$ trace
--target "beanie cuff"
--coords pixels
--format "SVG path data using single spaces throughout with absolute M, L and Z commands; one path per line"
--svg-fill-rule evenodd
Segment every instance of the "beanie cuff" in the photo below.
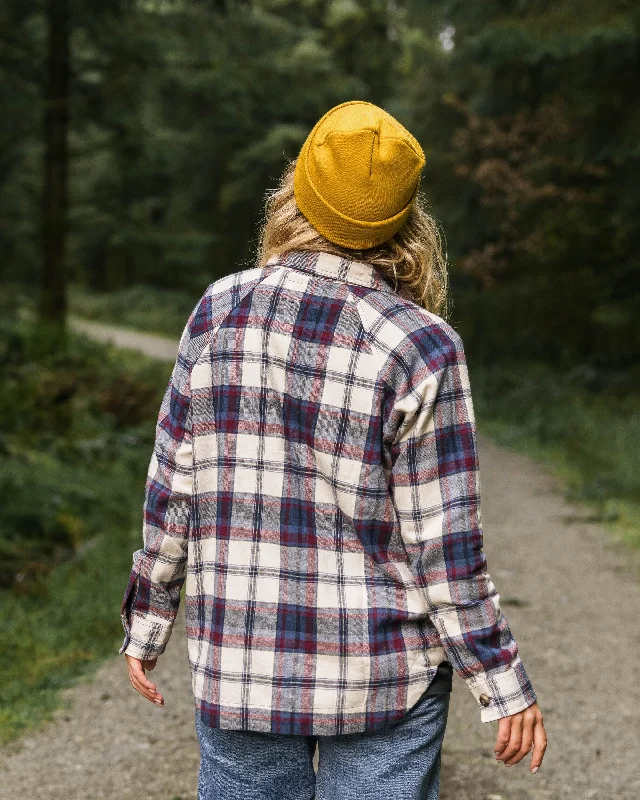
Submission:
M 418 191 L 418 186 L 409 202 L 399 213 L 383 221 L 362 221 L 351 218 L 337 210 L 323 198 L 311 181 L 306 166 L 306 147 L 299 157 L 294 174 L 294 194 L 298 208 L 317 231 L 329 241 L 349 249 L 365 249 L 376 246 L 390 239 L 404 224 L 410 213 Z

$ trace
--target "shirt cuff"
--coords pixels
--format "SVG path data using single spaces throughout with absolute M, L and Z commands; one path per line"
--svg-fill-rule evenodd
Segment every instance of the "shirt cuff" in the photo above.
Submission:
M 132 611 L 139 585 L 139 573 L 140 559 L 138 558 L 131 571 L 121 606 L 121 619 L 125 633 L 124 640 L 118 652 L 126 654 L 141 660 L 152 660 L 163 653 L 170 637 L 172 628 L 172 621 L 168 621 L 150 613 L 143 615 Z
M 119 654 L 123 653 L 141 660 L 153 660 L 163 653 L 169 640 L 172 629 L 172 624 L 158 618 L 140 617 L 134 614 L 131 621 L 122 619 L 125 624 L 125 635 L 123 643 L 119 650 Z
M 537 698 L 520 657 L 516 656 L 508 668 L 498 668 L 486 671 L 465 679 L 466 683 L 479 705 L 481 710 L 480 716 L 483 723 L 497 720 L 517 713 L 537 702 Z

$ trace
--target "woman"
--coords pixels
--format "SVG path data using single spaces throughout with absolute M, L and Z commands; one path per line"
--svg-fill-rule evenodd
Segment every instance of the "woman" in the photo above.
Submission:
M 426 157 L 416 139 L 382 108 L 356 100 L 333 108 L 319 120 L 268 202 L 257 266 L 226 277 L 210 285 L 187 322 L 160 412 L 145 494 L 144 547 L 137 551 L 122 606 L 125 653 L 133 686 L 151 702 L 165 703 L 146 673 L 166 647 L 186 580 L 185 609 L 197 728 L 201 749 L 198 800 L 249 799 L 438 798 L 442 742 L 448 714 L 452 669 L 464 680 L 478 704 L 481 722 L 498 721 L 496 756 L 506 764 L 517 764 L 533 748 L 530 771 L 538 770 L 546 744 L 541 712 L 490 578 L 483 553 L 476 432 L 463 341 L 441 315 L 446 299 L 446 270 L 436 226 L 422 205 L 418 188 Z M 316 743 L 320 749 L 317 779 L 312 764 Z

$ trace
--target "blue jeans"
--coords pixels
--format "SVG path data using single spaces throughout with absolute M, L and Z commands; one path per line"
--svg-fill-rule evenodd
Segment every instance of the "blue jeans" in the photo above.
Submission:
M 196 712 L 196 728 L 200 742 L 201 756 L 198 780 L 198 800 L 330 800 L 438 800 L 442 744 L 448 717 L 450 693 L 424 696 L 399 722 L 376 731 L 332 736 L 309 736 L 281 735 L 249 731 L 233 731 L 207 727 Z M 317 742 L 319 749 L 318 774 L 314 774 L 313 759 Z

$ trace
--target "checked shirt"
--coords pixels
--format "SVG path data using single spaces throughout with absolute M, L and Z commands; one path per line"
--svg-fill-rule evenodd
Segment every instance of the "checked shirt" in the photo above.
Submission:
M 137 550 L 120 611 L 126 636 L 119 652 L 147 660 L 164 653 L 184 588 L 189 662 L 196 708 L 204 724 L 220 728 L 303 735 L 331 735 L 376 730 L 401 718 L 425 693 L 441 661 L 448 660 L 476 699 L 482 723 L 522 711 L 537 700 L 485 564 L 481 520 L 478 452 L 469 380 L 462 339 L 446 321 L 398 293 L 372 265 L 326 253 L 294 251 L 211 283 L 187 321 L 159 414 L 145 490 L 142 549 Z

